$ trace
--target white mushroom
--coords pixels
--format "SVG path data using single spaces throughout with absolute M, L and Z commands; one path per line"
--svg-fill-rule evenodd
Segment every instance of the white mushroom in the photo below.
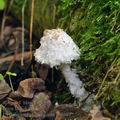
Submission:
M 64 76 L 66 81 L 68 84 L 70 91 L 74 97 L 79 98 L 81 98 L 80 97 L 84 99 L 85 98 L 87 94 L 84 88 L 82 81 L 80 81 L 80 80 L 76 74 L 76 72 L 72 70 L 71 71 L 70 65 L 73 60 L 77 60 L 79 58 L 80 54 L 80 50 L 69 35 L 61 29 L 53 29 L 51 30 L 46 30 L 45 29 L 44 34 L 40 41 L 41 46 L 37 49 L 36 50 L 34 55 L 37 62 L 40 62 L 42 64 L 46 64 L 50 65 L 50 67 L 58 66 L 59 65 L 62 72 Z

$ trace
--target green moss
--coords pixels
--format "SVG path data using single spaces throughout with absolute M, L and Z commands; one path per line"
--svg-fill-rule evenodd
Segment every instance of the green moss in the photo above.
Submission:
M 120 63 L 120 32 L 120 1 L 118 0 L 98 0 L 100 1 L 92 0 L 74 0 L 74 2 L 71 0 L 59 0 L 58 8 L 57 10 L 57 14 L 58 26 L 63 28 L 64 29 L 70 34 L 77 44 L 81 49 L 81 56 L 79 60 L 77 61 L 78 71 L 79 72 L 82 79 L 86 81 L 87 88 L 91 91 L 95 90 L 97 94 L 97 92 L 100 87 L 104 77 L 109 69 L 110 69 L 110 66 L 113 62 L 115 60 L 114 64 L 111 66 L 115 66 L 107 76 L 107 77 L 104 84 L 103 83 L 102 89 L 106 88 L 105 89 L 106 94 L 101 94 L 103 95 L 99 98 L 104 104 L 104 102 L 108 102 L 109 104 L 110 100 L 114 108 L 114 103 L 118 103 L 119 94 L 118 90 L 120 90 L 120 86 L 119 81 L 120 81 L 120 77 L 117 78 L 117 80 L 116 84 L 112 87 L 117 75 L 120 71 L 115 69 L 119 68 L 120 69 L 119 65 Z M 115 93 L 118 95 L 114 96 L 114 94 Z M 118 106 L 117 109 L 119 108 Z

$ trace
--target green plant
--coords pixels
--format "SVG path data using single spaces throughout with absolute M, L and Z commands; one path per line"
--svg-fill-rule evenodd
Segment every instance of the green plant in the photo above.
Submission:
M 10 84 L 12 91 L 14 91 L 12 83 L 11 76 L 17 76 L 17 74 L 16 73 L 8 72 L 10 71 L 6 72 L 6 73 L 9 77 Z
M 0 81 L 3 80 L 4 80 L 4 78 L 2 74 L 0 74 Z
M 5 0 L 0 0 L 0 10 L 3 10 L 5 6 Z
M 100 88 L 101 89 L 99 93 L 101 97 L 99 98 L 101 102 L 109 103 L 111 103 L 106 105 L 110 106 L 110 104 L 115 105 L 114 103 L 118 103 L 118 98 L 113 95 L 115 92 L 117 97 L 120 94 L 116 91 L 120 91 L 120 85 L 119 81 L 120 77 L 117 77 L 118 75 L 118 70 L 120 63 L 120 33 L 119 35 L 120 29 L 120 1 L 118 0 L 102 0 L 98 1 L 92 0 L 76 0 L 73 2 L 70 1 L 72 0 L 59 0 L 59 2 L 57 10 L 58 26 L 61 27 L 67 31 L 72 37 L 80 48 L 81 50 L 81 55 L 79 60 L 77 61 L 76 66 L 81 77 L 85 82 L 88 90 L 92 92 L 93 90 L 96 94 Z M 108 70 L 109 70 L 111 65 L 115 59 L 117 59 L 116 60 L 111 71 L 110 71 L 108 75 L 106 75 Z M 116 78 L 117 78 L 116 84 L 114 84 L 114 82 Z M 69 5 L 68 6 L 68 1 L 72 3 Z

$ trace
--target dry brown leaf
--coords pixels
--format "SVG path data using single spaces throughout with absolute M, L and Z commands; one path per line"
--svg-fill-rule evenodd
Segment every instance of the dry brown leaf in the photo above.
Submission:
M 11 92 L 11 88 L 9 86 L 6 82 L 5 80 L 0 80 L 0 100 L 1 100 L 5 97 Z
M 51 106 L 51 102 L 49 98 L 49 96 L 42 92 L 37 94 L 36 94 L 32 101 L 31 101 L 29 109 L 29 112 L 24 113 L 26 112 L 22 113 L 22 115 L 25 117 L 30 118 L 36 120 L 43 120 L 43 118 L 45 118 L 47 113 L 49 110 Z
M 19 86 L 17 90 L 16 92 L 15 90 L 15 93 L 18 97 L 19 95 L 25 98 L 31 98 L 29 99 L 33 98 L 36 91 L 40 91 L 38 92 L 45 90 L 45 84 L 43 80 L 39 78 L 28 78 L 30 79 L 26 79 L 20 82 Z
M 19 115 L 15 116 L 17 117 L 8 116 L 4 116 L 3 115 L 2 120 L 27 120 L 25 118 Z
M 89 120 L 112 120 L 110 118 L 106 117 L 104 117 L 99 109 L 96 105 L 94 105 L 92 110 L 90 111 L 89 118 L 92 118 Z
M 10 106 L 14 106 L 13 107 L 20 112 L 28 112 L 30 110 L 26 109 L 25 109 L 21 107 L 19 102 L 10 98 L 8 98 L 8 103 L 6 103 Z
M 0 44 L 1 42 L 0 47 L 2 50 L 3 46 L 5 46 L 5 43 L 8 42 L 8 38 L 12 33 L 12 27 L 10 26 L 6 26 L 2 32 L 1 31 L 0 38 Z
M 60 112 L 61 111 L 56 111 L 56 115 L 55 120 L 64 120 Z
M 15 51 L 17 48 L 17 52 L 21 52 L 22 42 L 22 29 L 23 28 L 19 27 L 5 26 L 3 31 L 1 32 L 0 36 L 0 40 L 1 44 L 0 45 L 0 49 L 2 49 L 6 48 L 6 50 L 10 52 L 6 53 L 5 53 L 1 55 L 6 55 L 11 54 L 11 52 Z M 27 34 L 28 33 L 26 29 L 24 29 L 25 34 Z M 29 48 L 25 46 L 25 49 L 27 49 Z
M 56 120 L 87 120 L 88 116 L 88 113 L 85 112 L 80 109 L 82 108 L 77 107 L 72 104 L 61 104 L 63 105 L 59 105 L 55 108 L 56 114 Z
M 14 120 L 14 118 L 10 116 L 4 116 L 3 115 L 2 120 Z

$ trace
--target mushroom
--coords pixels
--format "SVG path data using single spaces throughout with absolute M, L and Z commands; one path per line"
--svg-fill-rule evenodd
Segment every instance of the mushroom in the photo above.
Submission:
M 77 60 L 79 58 L 80 54 L 80 50 L 76 44 L 74 42 L 70 36 L 65 32 L 62 29 L 58 28 L 59 29 L 46 30 L 44 31 L 43 36 L 40 41 L 41 46 L 37 49 L 36 50 L 34 54 L 35 58 L 36 61 L 42 64 L 46 64 L 50 65 L 51 68 L 55 66 L 61 66 L 58 68 L 60 68 L 65 78 L 66 82 L 67 82 L 71 93 L 74 97 L 79 98 L 84 98 L 88 95 L 87 92 L 86 92 L 82 82 L 79 78 L 75 71 L 70 68 L 70 65 L 73 60 Z

